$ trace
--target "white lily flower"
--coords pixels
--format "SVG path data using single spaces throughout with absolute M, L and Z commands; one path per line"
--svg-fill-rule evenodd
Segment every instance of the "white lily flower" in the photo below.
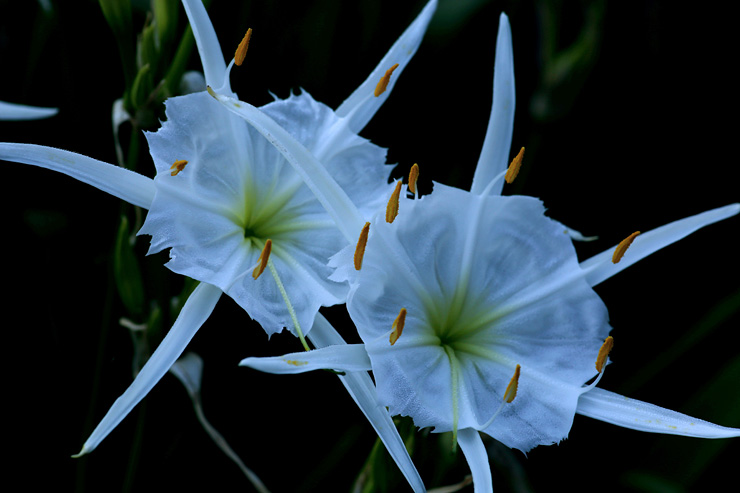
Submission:
M 40 107 L 24 105 L 0 101 L 0 120 L 14 120 L 18 121 L 23 120 L 33 120 L 47 118 L 57 114 L 58 110 L 57 108 Z
M 391 414 L 411 416 L 418 427 L 433 427 L 436 432 L 453 431 L 472 471 L 476 491 L 492 491 L 491 469 L 479 432 L 484 432 L 503 443 L 526 452 L 536 446 L 554 444 L 566 438 L 577 413 L 636 430 L 708 438 L 738 437 L 740 429 L 723 427 L 596 388 L 605 366 L 611 341 L 606 306 L 591 288 L 637 261 L 707 225 L 738 214 L 740 204 L 734 204 L 683 219 L 642 235 L 615 247 L 579 264 L 568 229 L 545 216 L 541 201 L 526 196 L 500 197 L 499 192 L 510 142 L 514 100 L 511 37 L 507 19 L 502 14 L 498 39 L 492 116 L 471 192 L 436 184 L 432 195 L 404 203 L 401 212 L 392 224 L 377 216 L 356 248 L 347 248 L 334 259 L 337 277 L 352 282 L 347 307 L 364 344 L 333 346 L 271 358 L 246 358 L 240 365 L 275 373 L 298 373 L 324 367 L 347 372 L 374 371 L 379 405 L 389 407 Z
M 158 132 L 146 134 L 157 171 L 154 179 L 65 150 L 26 144 L 0 143 L 0 159 L 29 164 L 61 172 L 149 211 L 140 234 L 152 235 L 150 253 L 170 248 L 169 269 L 202 281 L 185 304 L 176 322 L 130 387 L 117 400 L 84 445 L 79 455 L 91 452 L 166 373 L 213 310 L 222 292 L 226 292 L 271 334 L 288 327 L 299 335 L 312 327 L 319 307 L 344 302 L 349 287 L 330 280 L 326 260 L 346 243 L 349 232 L 338 230 L 333 220 L 283 155 L 280 142 L 268 141 L 238 117 L 228 113 L 205 92 L 170 99 L 166 102 L 167 120 Z M 388 186 L 384 150 L 357 136 L 387 97 L 401 71 L 415 53 L 437 4 L 431 1 L 368 78 L 335 112 L 314 100 L 306 93 L 275 101 L 257 111 L 278 125 L 280 130 L 307 148 L 305 157 L 340 184 L 340 201 L 356 216 L 372 213 Z M 207 84 L 230 96 L 227 67 L 213 28 L 201 0 L 183 0 L 196 40 Z M 395 64 L 399 64 L 382 95 L 372 94 L 380 78 Z M 424 488 L 406 453 L 404 471 L 417 490 Z M 353 395 L 366 393 L 365 382 L 351 384 Z M 401 443 L 395 454 L 405 454 L 400 438 L 389 437 L 387 441 Z M 271 274 L 258 275 L 266 268 Z

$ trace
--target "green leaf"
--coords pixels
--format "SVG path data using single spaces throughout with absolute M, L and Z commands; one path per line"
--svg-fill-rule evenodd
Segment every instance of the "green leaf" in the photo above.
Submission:
M 115 247 L 114 258 L 114 276 L 116 284 L 121 300 L 128 311 L 133 315 L 140 316 L 144 310 L 144 290 L 139 265 L 134 254 L 133 246 L 130 240 L 131 237 L 127 218 L 122 216 L 118 231 Z

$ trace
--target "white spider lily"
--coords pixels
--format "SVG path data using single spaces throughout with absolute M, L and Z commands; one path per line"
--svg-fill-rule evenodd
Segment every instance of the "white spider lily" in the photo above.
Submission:
M 330 280 L 326 260 L 347 242 L 334 222 L 281 153 L 280 142 L 268 141 L 239 118 L 227 112 L 205 92 L 170 99 L 166 102 L 167 120 L 158 132 L 146 134 L 158 174 L 153 179 L 100 161 L 63 150 L 27 144 L 0 143 L 0 158 L 57 170 L 149 211 L 140 234 L 152 235 L 150 253 L 170 248 L 169 269 L 202 281 L 186 303 L 174 325 L 127 391 L 117 400 L 84 445 L 80 454 L 91 452 L 165 374 L 212 311 L 222 292 L 226 292 L 271 334 L 287 326 L 300 335 L 300 327 L 311 329 L 319 307 L 343 302 L 349 287 Z M 356 136 L 386 99 L 396 79 L 418 47 L 437 3 L 431 1 L 361 86 L 335 112 L 305 94 L 270 103 L 258 111 L 307 149 L 305 157 L 340 184 L 339 194 L 353 215 L 371 214 L 388 186 L 384 150 Z M 231 97 L 227 68 L 215 32 L 200 0 L 183 0 L 196 40 L 207 84 Z M 394 458 L 406 464 L 401 467 L 416 489 L 424 489 L 395 429 L 385 432 L 387 444 L 395 444 Z M 365 407 L 368 402 L 367 382 L 348 377 L 350 391 Z M 381 77 L 393 64 L 399 64 L 384 93 L 376 97 L 372 91 Z M 375 409 L 364 410 L 386 429 L 391 421 Z M 313 339 L 337 342 L 330 330 L 325 330 Z M 271 274 L 256 275 L 266 268 Z
M 680 220 L 634 238 L 623 260 L 612 248 L 579 264 L 568 231 L 560 223 L 545 217 L 541 201 L 528 197 L 500 197 L 501 182 L 510 144 L 514 102 L 511 37 L 507 19 L 502 14 L 498 39 L 492 117 L 470 193 L 435 183 L 434 193 L 419 200 L 404 202 L 400 215 L 392 224 L 377 216 L 371 223 L 369 235 L 362 237 L 356 249 L 347 248 L 333 259 L 337 278 L 351 281 L 347 306 L 364 344 L 333 346 L 271 358 L 246 358 L 241 365 L 275 373 L 297 373 L 322 368 L 353 372 L 373 370 L 379 403 L 395 414 L 411 416 L 418 427 L 433 427 L 436 432 L 453 431 L 471 468 L 476 491 L 492 491 L 491 470 L 479 431 L 525 452 L 536 446 L 557 443 L 567 436 L 576 413 L 637 430 L 709 438 L 740 437 L 740 429 L 723 427 L 595 388 L 607 362 L 609 327 L 606 308 L 592 288 L 633 263 L 707 225 L 740 213 L 740 204 L 734 204 Z M 618 245 L 621 256 L 628 245 Z

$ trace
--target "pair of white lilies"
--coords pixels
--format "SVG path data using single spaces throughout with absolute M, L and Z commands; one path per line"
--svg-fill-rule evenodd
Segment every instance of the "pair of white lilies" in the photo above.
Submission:
M 198 46 L 208 90 L 167 100 L 167 120 L 158 132 L 146 134 L 157 172 L 154 179 L 68 151 L 27 144 L 0 143 L 0 158 L 59 171 L 149 211 L 140 234 L 152 235 L 150 253 L 170 248 L 169 269 L 200 281 L 164 340 L 130 386 L 114 404 L 86 442 L 80 454 L 91 452 L 174 364 L 225 292 L 271 335 L 288 327 L 307 347 L 306 337 L 316 349 L 275 358 L 246 358 L 241 365 L 281 374 L 331 368 L 345 373 L 339 377 L 379 435 L 415 492 L 425 489 L 390 416 L 411 415 L 416 426 L 452 431 L 470 466 L 476 491 L 492 491 L 491 469 L 479 431 L 525 452 L 536 446 L 557 443 L 567 436 L 576 413 L 637 430 L 711 438 L 740 436 L 740 430 L 719 426 L 594 387 L 604 370 L 611 341 L 606 307 L 592 288 L 633 263 L 704 226 L 739 213 L 738 203 L 671 223 L 620 245 L 579 263 L 571 240 L 580 235 L 546 216 L 541 201 L 525 196 L 500 196 L 510 152 L 515 102 L 512 44 L 508 19 L 502 13 L 496 47 L 493 105 L 487 133 L 470 192 L 435 183 L 433 194 L 414 200 L 400 199 L 401 184 L 389 185 L 384 150 L 357 135 L 380 107 L 419 45 L 438 2 L 431 0 L 363 84 L 335 112 L 304 93 L 257 108 L 238 100 L 230 89 L 227 67 L 213 27 L 200 0 L 182 0 Z M 318 309 L 344 302 L 364 344 L 347 345 Z

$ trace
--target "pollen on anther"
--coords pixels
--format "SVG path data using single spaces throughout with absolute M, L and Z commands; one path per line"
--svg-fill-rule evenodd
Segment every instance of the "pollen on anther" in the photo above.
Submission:
M 188 161 L 184 160 L 178 160 L 174 162 L 170 168 L 171 172 L 171 176 L 175 176 L 185 168 L 185 167 L 188 163 Z
M 244 36 L 242 40 L 239 44 L 235 52 L 234 60 L 236 66 L 241 66 L 246 56 L 248 48 L 252 33 L 252 29 L 250 27 Z
M 409 173 L 408 184 L 408 188 L 411 193 L 416 195 L 416 185 L 418 180 L 419 174 L 419 167 L 416 162 L 411 168 Z
M 407 312 L 406 308 L 401 308 L 400 312 L 394 321 L 392 325 L 393 330 L 390 335 L 389 340 L 391 346 L 393 346 L 402 334 L 405 323 L 405 320 Z
M 365 250 L 368 238 L 370 223 L 366 222 L 360 234 L 354 255 L 354 265 L 355 269 L 359 271 L 361 269 Z
M 505 175 L 505 179 L 506 183 L 510 184 L 514 181 L 518 174 L 520 170 L 523 160 L 525 149 L 526 148 L 522 147 L 517 155 L 513 160 L 510 165 Z
M 386 212 L 385 219 L 387 223 L 392 223 L 398 215 L 400 194 L 402 185 L 402 181 L 398 180 L 395 188 L 389 200 L 386 208 Z
M 613 254 L 612 261 L 615 264 L 619 262 L 636 237 L 640 234 L 640 231 L 636 231 L 626 238 L 619 243 L 615 250 Z
M 399 65 L 397 63 L 389 69 L 386 72 L 381 78 L 377 84 L 374 93 L 374 97 L 379 97 L 386 90 L 393 72 Z
M 599 351 L 595 365 L 598 373 L 602 373 L 604 367 L 606 363 L 607 358 L 612 349 L 614 344 L 612 336 L 608 336 L 602 345 Z
M 515 398 L 517 394 L 519 377 L 520 377 L 521 366 L 517 363 L 514 374 L 508 385 L 504 394 L 503 400 L 507 403 L 511 403 Z
M 263 273 L 268 263 L 269 258 L 271 251 L 272 243 L 271 239 L 267 239 L 260 255 L 258 259 L 258 265 L 254 269 L 252 275 L 255 280 Z

